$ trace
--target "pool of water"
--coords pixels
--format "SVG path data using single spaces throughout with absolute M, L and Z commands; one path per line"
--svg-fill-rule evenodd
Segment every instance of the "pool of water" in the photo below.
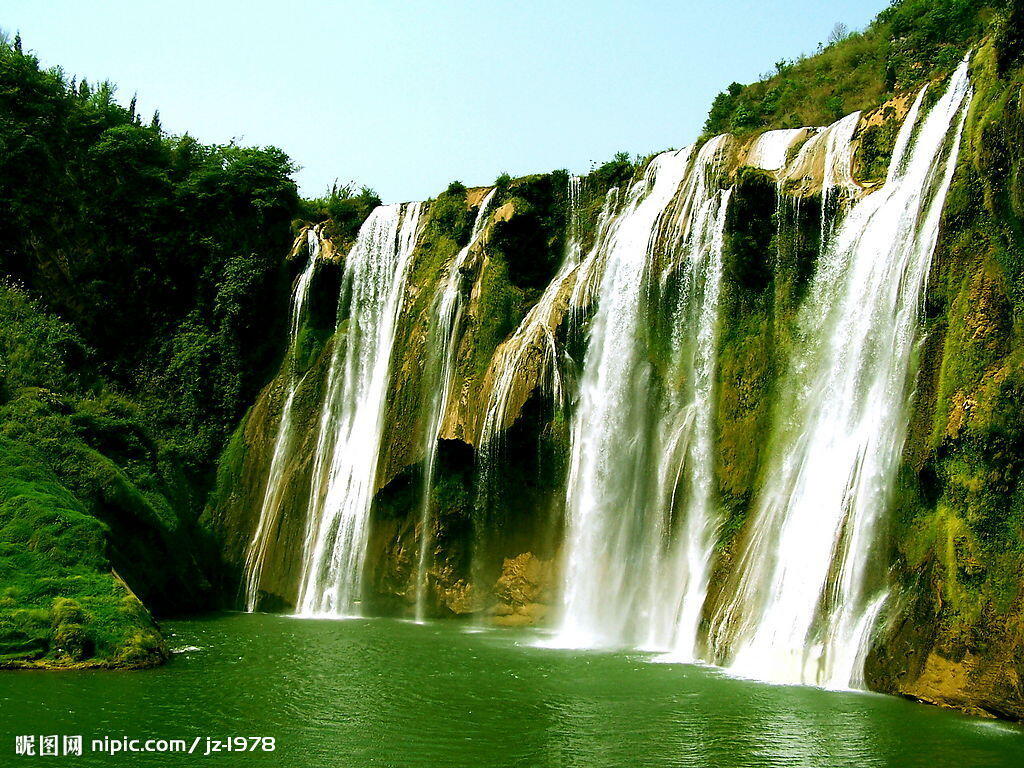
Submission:
M 474 631 L 459 622 L 412 623 L 390 620 L 315 621 L 265 615 L 227 614 L 164 624 L 177 653 L 166 667 L 142 672 L 12 672 L 0 674 L 0 765 L 32 763 L 15 755 L 15 735 L 83 735 L 85 744 L 82 757 L 50 759 L 49 764 L 159 766 L 275 765 L 290 768 L 409 766 L 485 768 L 492 766 L 614 766 L 732 768 L 754 766 L 975 768 L 1024 765 L 1024 730 L 1014 725 L 981 720 L 887 696 L 770 685 L 731 678 L 714 669 L 654 662 L 644 654 L 583 652 L 535 647 L 539 636 L 525 631 Z M 106 738 L 200 739 L 195 754 L 105 754 L 90 751 L 90 740 Z M 204 753 L 205 737 L 270 736 L 276 740 L 276 752 Z

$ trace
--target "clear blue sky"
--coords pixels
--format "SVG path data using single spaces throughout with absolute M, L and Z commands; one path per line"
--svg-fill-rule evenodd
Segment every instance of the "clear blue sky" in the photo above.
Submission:
M 777 60 L 813 51 L 838 21 L 860 29 L 888 2 L 884 0 L 791 0 L 666 2 L 651 0 L 582 2 L 366 0 L 359 2 L 176 0 L 172 2 L 5 0 L 0 11 L 0 29 L 17 32 L 46 65 L 59 65 L 69 74 L 117 83 L 119 99 L 126 104 L 135 91 L 144 115 L 159 107 L 163 128 L 208 142 L 240 141 L 282 147 L 302 167 L 297 176 L 303 194 L 318 195 L 336 178 L 369 184 L 388 202 L 430 197 L 456 178 L 471 186 L 490 182 L 503 171 L 516 175 L 559 168 L 581 171 L 621 150 L 643 153 L 688 143 L 699 133 L 713 96 L 731 81 L 754 81 Z

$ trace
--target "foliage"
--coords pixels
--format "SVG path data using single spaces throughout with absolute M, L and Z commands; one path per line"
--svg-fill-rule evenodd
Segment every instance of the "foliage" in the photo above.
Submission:
M 890 95 L 910 89 L 926 81 L 949 73 L 980 37 L 994 18 L 1004 18 L 1012 4 L 1009 0 L 898 0 L 880 13 L 864 32 L 833 34 L 828 46 L 820 46 L 815 55 L 777 64 L 775 73 L 752 85 L 732 84 L 715 98 L 703 130 L 707 136 L 725 132 L 744 134 L 756 130 L 826 124 L 850 112 L 879 105 Z M 1005 25 L 1008 41 L 1019 39 L 1019 26 Z M 1013 10 L 1015 23 L 1019 25 L 1019 10 Z
M 467 191 L 464 185 L 456 181 L 451 183 L 448 188 L 431 203 L 429 226 L 431 230 L 440 236 L 448 238 L 459 246 L 465 245 L 468 241 L 471 234 L 474 215 L 470 210 L 467 202 Z
M 300 207 L 303 218 L 313 222 L 327 221 L 327 233 L 340 248 L 346 249 L 355 241 L 359 228 L 372 211 L 381 204 L 380 198 L 371 188 L 364 186 L 357 190 L 354 185 L 340 186 L 335 182 L 329 194 L 323 197 L 301 201 Z
M 46 70 L 19 45 L 0 42 L 0 588 L 0 656 L 57 663 L 153 663 L 164 651 L 157 631 L 133 591 L 162 613 L 210 605 L 202 563 L 205 535 L 195 522 L 213 476 L 212 465 L 226 438 L 280 357 L 289 286 L 284 260 L 298 203 L 290 159 L 278 149 L 203 145 L 187 135 L 173 138 L 116 101 L 112 85 L 70 81 L 58 70 Z M 110 572 L 112 568 L 131 585 L 131 591 Z
M 16 279 L 75 328 L 107 380 L 145 403 L 148 417 L 196 475 L 206 475 L 228 431 L 257 390 L 280 351 L 276 332 L 287 296 L 280 256 L 289 243 L 289 227 L 298 205 L 290 160 L 279 149 L 202 145 L 189 136 L 169 137 L 115 101 L 113 86 L 70 82 L 57 70 L 43 70 L 34 56 L 0 43 L 0 272 Z M 208 382 L 205 393 L 192 392 L 197 378 Z
M 612 159 L 592 169 L 587 177 L 589 183 L 605 190 L 611 187 L 624 187 L 630 180 L 636 171 L 639 164 L 632 162 L 627 152 L 617 152 Z
M 176 461 L 151 433 L 143 407 L 105 388 L 104 382 L 79 364 L 82 346 L 72 329 L 27 299 L 22 290 L 0 287 L 0 305 L 18 310 L 7 315 L 0 341 L 2 359 L 0 388 L 6 395 L 0 403 L 0 434 L 33 449 L 37 457 L 75 497 L 82 510 L 105 523 L 112 535 L 110 555 L 116 568 L 153 607 L 163 610 L 179 610 L 202 603 L 206 599 L 204 581 L 194 559 L 174 550 L 194 550 L 199 537 L 190 509 L 194 489 L 187 483 Z M 38 354 L 25 363 L 8 339 L 36 341 Z M 52 332 L 44 338 L 39 329 Z
M 568 179 L 564 171 L 550 174 L 528 176 L 512 181 L 506 192 L 506 200 L 511 201 L 515 214 L 507 219 L 495 222 L 490 245 L 504 255 L 508 268 L 508 276 L 514 286 L 533 291 L 535 297 L 547 284 L 556 271 L 564 249 L 564 236 L 566 224 L 566 191 Z
M 40 304 L 14 285 L 0 282 L 0 404 L 10 399 L 16 391 L 24 387 L 35 386 L 58 392 L 81 393 L 84 389 L 91 352 L 80 339 L 71 325 L 43 311 Z

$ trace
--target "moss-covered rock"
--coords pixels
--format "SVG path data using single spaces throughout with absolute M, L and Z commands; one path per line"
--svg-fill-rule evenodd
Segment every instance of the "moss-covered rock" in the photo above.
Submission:
M 928 335 L 921 357 L 921 372 L 890 533 L 900 597 L 868 664 L 873 686 L 940 704 L 1016 718 L 1024 717 L 1024 585 L 1019 574 L 1024 573 L 1024 421 L 1019 406 L 1024 390 L 1021 278 L 1020 156 L 1008 148 L 1022 139 L 1021 73 L 1002 79 L 997 72 L 995 50 L 990 44 L 976 54 L 973 68 L 977 90 L 964 135 L 964 151 L 949 194 L 927 297 Z
M 0 667 L 152 666 L 165 660 L 168 652 L 149 613 L 111 568 L 107 553 L 108 528 L 86 511 L 86 507 L 46 469 L 44 460 L 33 449 L 6 438 L 0 438 L 0 595 Z

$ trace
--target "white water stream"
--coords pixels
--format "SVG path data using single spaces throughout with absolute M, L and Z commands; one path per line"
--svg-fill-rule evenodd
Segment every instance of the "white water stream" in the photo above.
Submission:
M 321 248 L 320 241 L 321 234 L 319 225 L 306 230 L 308 261 L 293 287 L 290 310 L 289 341 L 287 356 L 288 373 L 285 394 L 257 525 L 246 552 L 243 576 L 243 591 L 246 611 L 253 612 L 258 604 L 260 579 L 274 530 L 280 518 L 286 479 L 285 466 L 290 456 L 294 440 L 291 421 L 294 399 L 301 379 L 296 358 L 299 338 L 306 312 L 309 288 L 317 266 Z
M 346 260 L 339 314 L 339 324 L 319 427 L 304 549 L 304 565 L 296 611 L 301 615 L 341 616 L 358 615 L 362 589 L 362 572 L 368 534 L 370 510 L 375 488 L 394 340 L 410 262 L 417 236 L 422 203 L 378 206 L 365 221 Z
M 880 190 L 858 201 L 838 223 L 826 245 L 799 319 L 794 357 L 781 385 L 779 416 L 770 444 L 769 463 L 739 567 L 738 587 L 715 619 L 715 646 L 736 674 L 772 680 L 844 687 L 858 684 L 869 636 L 884 599 L 884 580 L 868 578 L 878 520 L 886 508 L 905 435 L 919 332 L 919 311 L 971 92 L 965 61 L 923 121 L 918 119 L 921 96 L 902 126 L 886 182 Z
M 437 377 L 430 382 L 432 389 L 424 438 L 424 457 L 423 488 L 420 506 L 420 520 L 416 578 L 416 620 L 423 621 L 426 611 L 427 577 L 430 564 L 430 548 L 433 541 L 431 493 L 436 466 L 438 443 L 452 388 L 455 371 L 456 355 L 461 336 L 465 281 L 464 268 L 472 247 L 482 235 L 488 212 L 497 189 L 490 189 L 479 204 L 469 241 L 454 257 L 439 288 L 433 304 L 432 323 L 428 347 L 428 370 Z
M 703 601 L 716 516 L 710 505 L 711 401 L 724 218 L 729 194 L 718 185 L 718 166 L 730 139 L 722 135 L 706 143 L 698 153 L 690 149 L 662 154 L 650 162 L 643 179 L 632 186 L 622 209 L 596 247 L 604 249 L 596 315 L 592 321 L 572 433 L 560 623 L 553 644 L 577 647 L 637 645 L 691 655 L 699 608 Z M 654 395 L 658 382 L 648 356 L 647 328 L 659 312 L 668 312 L 672 323 L 670 364 L 661 402 Z M 680 285 L 674 307 L 652 306 L 670 277 Z M 653 273 L 659 259 L 666 266 L 663 275 Z M 686 500 L 677 497 L 677 490 L 685 486 Z

